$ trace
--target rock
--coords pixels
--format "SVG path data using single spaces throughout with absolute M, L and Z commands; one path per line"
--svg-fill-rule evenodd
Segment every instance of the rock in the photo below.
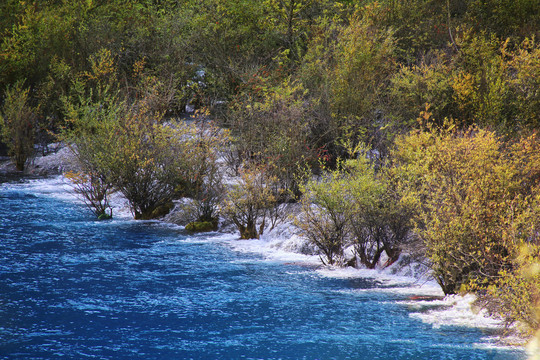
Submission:
M 185 226 L 185 229 L 192 232 L 205 232 L 216 231 L 217 229 L 217 222 L 203 221 L 196 221 L 190 223 Z
M 149 219 L 155 219 L 160 218 L 168 214 L 174 206 L 174 203 L 171 201 L 154 209 L 151 213 Z
M 44 176 L 45 175 L 57 175 L 70 170 L 76 171 L 79 170 L 72 152 L 67 146 L 59 146 L 55 149 L 56 151 L 45 156 L 38 156 L 32 159 L 27 165 L 25 172 L 28 174 Z
M 165 204 L 159 206 L 152 210 L 145 211 L 143 214 L 136 212 L 135 215 L 135 219 L 138 220 L 150 220 L 157 219 L 163 217 L 169 213 L 174 206 L 173 202 L 172 201 Z
M 98 215 L 98 220 L 108 220 L 112 219 L 112 215 L 110 215 L 105 213 Z

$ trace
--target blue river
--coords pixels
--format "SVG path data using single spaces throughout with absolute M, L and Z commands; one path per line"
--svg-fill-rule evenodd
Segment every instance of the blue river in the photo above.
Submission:
M 181 229 L 157 222 L 140 222 L 122 219 L 98 223 L 81 204 L 59 196 L 54 190 L 34 185 L 47 180 L 6 180 L 0 187 L 0 359 L 367 359 L 498 359 L 526 359 L 525 353 L 519 349 L 481 346 L 484 338 L 494 334 L 472 328 L 446 326 L 435 328 L 410 316 L 411 310 L 399 303 L 407 298 L 404 294 L 369 290 L 382 286 L 376 279 L 337 279 L 322 276 L 308 267 L 267 260 L 261 255 L 237 252 L 217 237 L 213 241 L 210 235 L 191 236 Z

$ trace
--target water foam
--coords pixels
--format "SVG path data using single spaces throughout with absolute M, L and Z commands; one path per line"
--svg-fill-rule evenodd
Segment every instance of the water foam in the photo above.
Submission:
M 485 309 L 479 309 L 474 306 L 475 296 L 471 294 L 462 296 L 458 295 L 447 295 L 444 299 L 435 302 L 427 301 L 419 301 L 414 303 L 414 306 L 418 306 L 423 311 L 411 313 L 410 316 L 420 320 L 425 323 L 429 323 L 435 328 L 440 328 L 444 326 L 454 326 L 471 327 L 489 329 L 500 329 L 503 325 L 502 320 L 491 317 Z M 434 308 L 429 310 L 424 309 Z
M 463 296 L 457 295 L 445 296 L 440 287 L 424 270 L 415 270 L 415 264 L 404 266 L 398 265 L 383 270 L 379 269 L 374 270 L 343 267 L 322 266 L 318 255 L 296 253 L 290 250 L 305 248 L 305 241 L 290 228 L 287 232 L 281 229 L 275 232 L 271 232 L 257 240 L 240 240 L 236 237 L 229 235 L 220 235 L 218 240 L 225 243 L 236 251 L 260 254 L 266 260 L 271 261 L 292 262 L 296 264 L 303 264 L 314 268 L 313 273 L 321 277 L 344 279 L 366 278 L 371 279 L 379 283 L 379 287 L 368 289 L 355 289 L 342 291 L 356 293 L 371 292 L 381 292 L 401 295 L 410 299 L 399 301 L 399 305 L 406 307 L 410 310 L 409 316 L 432 326 L 437 329 L 449 326 L 497 330 L 501 330 L 504 326 L 501 320 L 489 316 L 486 310 L 476 308 L 474 304 L 475 296 L 470 294 Z M 487 337 L 482 339 L 486 343 L 479 343 L 474 346 L 500 349 L 515 350 L 515 347 L 503 345 L 499 337 Z

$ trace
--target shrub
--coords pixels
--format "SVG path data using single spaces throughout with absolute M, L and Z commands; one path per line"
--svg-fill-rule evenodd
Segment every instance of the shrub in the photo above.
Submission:
M 348 198 L 352 205 L 351 210 L 345 215 L 349 218 L 350 235 L 355 247 L 355 251 L 362 264 L 368 268 L 374 268 L 378 263 L 383 252 L 389 257 L 388 264 L 395 262 L 401 253 L 401 247 L 407 239 L 411 228 L 410 224 L 411 212 L 409 208 L 400 202 L 400 196 L 393 186 L 391 174 L 388 170 L 382 169 L 376 172 L 373 165 L 364 157 L 361 156 L 353 160 L 346 161 L 344 168 L 347 181 L 343 191 L 348 194 Z
M 318 24 L 314 35 L 310 42 L 299 71 L 299 75 L 310 98 L 308 102 L 312 109 L 309 124 L 312 134 L 312 144 L 327 149 L 333 161 L 345 155 L 344 150 L 338 146 L 336 140 L 345 136 L 354 137 L 353 140 L 366 142 L 381 151 L 387 146 L 388 119 L 384 117 L 385 101 L 385 89 L 392 74 L 396 69 L 394 56 L 395 42 L 392 31 L 383 29 L 377 25 L 377 15 L 384 10 L 377 3 L 365 6 L 359 6 L 341 22 L 336 19 L 323 18 Z
M 238 183 L 231 186 L 228 190 L 224 201 L 223 214 L 235 224 L 240 232 L 241 239 L 258 239 L 263 233 L 267 226 L 267 219 L 270 210 L 277 205 L 275 196 L 272 191 L 270 184 L 276 178 L 268 177 L 263 167 L 253 167 L 251 168 L 244 168 L 240 173 L 240 179 Z
M 196 194 L 201 189 L 208 174 L 209 164 L 216 159 L 209 156 L 212 148 L 213 134 L 200 130 L 195 124 L 188 125 L 184 122 L 161 123 L 161 114 L 150 112 L 144 99 L 130 105 L 110 97 L 97 104 L 87 100 L 77 107 L 73 107 L 70 112 L 73 129 L 65 133 L 65 139 L 74 143 L 73 149 L 85 173 L 95 172 L 104 178 L 106 182 L 125 196 L 134 214 L 136 219 L 147 219 L 158 215 L 153 211 L 177 197 Z
M 521 252 L 516 257 L 514 263 L 514 269 L 502 270 L 493 285 L 488 288 L 488 303 L 491 309 L 495 308 L 496 312 L 502 315 L 507 325 L 517 325 L 517 327 L 524 335 L 529 336 L 540 328 L 540 320 L 538 316 L 537 309 L 540 299 L 540 274 L 536 270 L 539 260 L 538 256 L 540 249 L 537 244 L 534 245 L 530 244 L 521 248 Z
M 302 211 L 301 215 L 297 217 L 295 223 L 300 229 L 302 234 L 322 252 L 325 257 L 320 257 L 323 264 L 336 265 L 342 265 L 344 261 L 343 252 L 347 240 L 349 219 L 347 215 L 351 213 L 352 207 L 351 201 L 343 193 L 344 189 L 347 185 L 348 179 L 344 178 L 338 171 L 324 174 L 320 180 L 311 180 L 300 187 L 304 195 L 301 201 Z
M 511 57 L 507 68 L 513 76 L 509 76 L 510 86 L 514 94 L 516 113 L 513 115 L 520 119 L 516 121 L 516 125 L 523 126 L 522 123 L 532 129 L 537 129 L 540 124 L 540 93 L 537 88 L 540 88 L 540 46 L 532 40 L 527 39 L 523 41 L 520 47 L 510 54 Z
M 414 132 L 399 139 L 395 155 L 398 163 L 399 182 L 406 187 L 404 200 L 414 205 L 418 215 L 415 220 L 417 232 L 423 240 L 427 256 L 430 261 L 435 276 L 445 293 L 449 294 L 465 289 L 484 289 L 495 281 L 501 271 L 511 269 L 512 254 L 521 241 L 505 236 L 513 225 L 517 216 L 528 207 L 526 199 L 538 182 L 538 157 L 535 152 L 539 145 L 534 137 L 523 139 L 514 146 L 507 146 L 492 132 L 472 127 L 464 131 L 458 131 L 453 125 L 439 130 L 434 129 Z
M 298 185 L 296 181 L 299 169 L 316 164 L 317 150 L 310 137 L 309 113 L 310 109 L 305 100 L 305 90 L 299 83 L 286 81 L 275 87 L 269 87 L 265 78 L 261 75 L 247 85 L 248 89 L 230 106 L 227 122 L 234 136 L 232 149 L 235 153 L 229 154 L 230 164 L 232 168 L 238 169 L 242 163 L 264 165 L 265 171 L 276 177 L 282 190 L 282 195 L 288 195 L 290 191 L 298 196 Z
M 393 115 L 400 124 L 402 128 L 409 129 L 418 126 L 415 122 L 419 112 L 429 104 L 429 109 L 432 114 L 434 119 L 444 119 L 444 117 L 455 117 L 455 105 L 453 97 L 452 78 L 452 69 L 449 65 L 445 63 L 446 60 L 443 55 L 436 54 L 432 54 L 433 59 L 428 63 L 425 59 L 421 64 L 408 67 L 402 66 L 399 71 L 392 77 L 390 89 L 391 103 Z
M 357 154 L 356 158 L 339 163 L 339 169 L 324 174 L 319 180 L 310 180 L 301 189 L 305 193 L 302 202 L 302 214 L 296 219 L 296 223 L 307 238 L 324 253 L 323 264 L 343 265 L 343 250 L 348 245 L 354 245 L 356 255 L 362 264 L 368 268 L 374 268 L 378 263 L 384 251 L 389 257 L 389 264 L 397 260 L 401 252 L 401 246 L 409 236 L 411 211 L 400 203 L 400 198 L 392 186 L 390 173 L 383 171 L 376 172 L 373 165 L 359 148 L 350 154 Z
M 75 172 L 71 171 L 64 174 L 66 178 L 70 180 L 73 185 L 74 192 L 81 197 L 85 204 L 100 220 L 112 218 L 112 209 L 109 202 L 109 196 L 112 190 L 112 185 L 106 180 L 104 176 L 92 171 L 88 171 L 88 166 L 86 172 Z M 108 215 L 107 213 L 107 209 L 111 209 Z
M 0 115 L 0 129 L 3 141 L 8 145 L 9 153 L 18 170 L 22 172 L 28 159 L 33 153 L 34 145 L 36 114 L 36 109 L 29 105 L 29 88 L 23 88 L 23 82 L 18 82 L 7 89 L 5 93 L 5 101 L 4 106 Z
M 219 128 L 211 122 L 200 118 L 196 125 L 196 132 L 192 135 L 192 139 L 196 145 L 196 155 L 192 157 L 190 165 L 194 174 L 194 182 L 192 188 L 187 195 L 192 198 L 183 207 L 184 217 L 191 222 L 209 222 L 217 224 L 219 215 L 219 209 L 225 196 L 225 188 L 223 184 L 223 171 L 219 164 L 218 160 L 226 145 L 229 141 L 229 135 L 228 131 Z
M 198 222 L 192 222 L 186 225 L 185 228 L 187 231 L 196 232 L 206 232 L 213 231 L 217 230 L 217 222 L 204 221 L 200 221 Z

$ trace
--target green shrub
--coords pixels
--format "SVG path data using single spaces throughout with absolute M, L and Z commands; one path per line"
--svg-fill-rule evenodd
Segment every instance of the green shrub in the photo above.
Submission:
M 161 115 L 150 111 L 147 103 L 143 100 L 130 105 L 107 96 L 105 101 L 94 103 L 87 99 L 80 105 L 72 107 L 70 112 L 73 128 L 64 134 L 64 139 L 73 144 L 72 148 L 84 173 L 95 173 L 102 177 L 106 183 L 126 197 L 136 219 L 149 219 L 164 214 L 155 210 L 170 203 L 174 198 L 186 195 L 193 196 L 205 185 L 205 180 L 214 165 L 219 147 L 215 146 L 215 134 L 202 130 L 195 124 L 188 124 L 184 122 L 171 122 L 165 125 L 161 123 Z
M 343 251 L 346 246 L 353 245 L 357 256 L 362 264 L 368 268 L 373 268 L 378 264 L 382 254 L 386 252 L 391 263 L 397 260 L 401 252 L 401 247 L 409 236 L 411 211 L 400 202 L 400 198 L 394 187 L 393 180 L 387 171 L 376 172 L 374 166 L 368 160 L 363 152 L 352 151 L 358 157 L 339 163 L 339 169 L 323 174 L 319 180 L 311 180 L 301 187 L 304 195 L 301 201 L 302 211 L 295 222 L 304 236 L 321 250 L 324 256 L 323 263 L 333 265 L 340 265 L 344 264 Z
M 28 158 L 33 155 L 34 145 L 36 114 L 36 109 L 29 105 L 29 88 L 24 89 L 22 82 L 18 82 L 7 89 L 5 93 L 5 102 L 0 117 L 0 132 L 3 141 L 7 144 L 11 158 L 19 171 L 23 171 Z
M 271 177 L 269 178 L 262 167 L 254 167 L 241 170 L 240 179 L 238 183 L 231 186 L 228 190 L 225 198 L 222 212 L 224 216 L 232 221 L 237 227 L 240 233 L 241 239 L 257 239 L 261 236 L 268 225 L 267 221 L 270 210 L 277 206 L 276 198 L 272 190 L 270 185 L 275 179 Z
M 300 187 L 304 195 L 301 201 L 302 209 L 302 213 L 296 218 L 295 223 L 300 229 L 302 234 L 322 252 L 324 256 L 320 257 L 323 264 L 336 265 L 342 265 L 344 261 L 343 251 L 347 241 L 349 219 L 348 216 L 352 210 L 352 204 L 344 193 L 348 180 L 340 173 L 336 171 L 328 174 L 324 174 L 320 180 L 311 180 Z

